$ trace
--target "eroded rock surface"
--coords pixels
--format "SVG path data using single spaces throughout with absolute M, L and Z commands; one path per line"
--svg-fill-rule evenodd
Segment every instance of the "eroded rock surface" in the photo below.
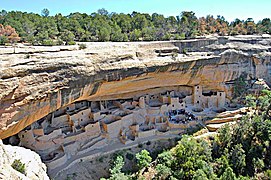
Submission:
M 242 75 L 248 80 L 262 78 L 269 82 L 271 70 L 270 57 L 270 40 L 262 37 L 250 38 L 232 38 L 225 37 L 208 39 L 167 42 L 137 43 L 87 43 L 87 49 L 79 50 L 77 46 L 68 47 L 16 47 L 14 55 L 13 48 L 0 48 L 0 138 L 2 139 L 18 133 L 27 126 L 60 108 L 68 105 L 76 101 L 87 100 L 95 101 L 102 100 L 112 100 L 122 98 L 129 98 L 143 91 L 158 88 L 177 86 L 194 86 L 199 84 L 206 89 L 226 92 L 227 99 L 231 97 L 232 90 L 231 85 L 234 80 Z M 179 53 L 176 53 L 175 48 L 179 48 Z
M 0 179 L 8 179 L 17 180 L 21 179 L 28 180 L 28 179 L 35 180 L 49 180 L 49 178 L 46 173 L 46 168 L 45 164 L 43 164 L 39 156 L 39 155 L 32 151 L 21 147 L 16 147 L 8 145 L 3 145 L 2 141 L 0 139 Z M 22 163 L 25 164 L 25 174 L 23 174 L 12 168 L 11 164 L 15 161 L 13 160 L 18 160 Z

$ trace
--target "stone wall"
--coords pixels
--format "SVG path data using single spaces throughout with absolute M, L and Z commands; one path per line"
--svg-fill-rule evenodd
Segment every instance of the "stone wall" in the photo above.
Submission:
M 70 116 L 71 121 L 73 121 L 74 125 L 77 126 L 81 126 L 86 124 L 90 122 L 91 118 L 91 109 L 87 108 L 86 109 L 79 111 L 78 112 L 71 115 Z
M 175 41 L 174 43 L 178 48 L 179 46 L 179 50 L 181 54 L 183 50 L 190 52 L 188 51 L 203 51 L 203 47 L 207 46 L 211 44 L 217 44 L 219 43 L 217 38 L 213 38 L 211 39 L 195 39 L 189 40 Z
M 69 125 L 69 118 L 67 114 L 64 114 L 64 115 L 57 117 L 53 117 L 52 120 L 51 126 L 55 128 L 58 128 L 63 127 Z
M 109 124 L 104 124 L 104 128 L 109 135 L 109 137 L 114 139 L 115 138 L 119 137 L 121 126 L 122 128 L 122 121 L 120 120 L 116 120 L 118 121 L 115 121 Z
M 127 115 L 123 117 L 122 117 L 120 121 L 121 121 L 121 126 L 127 128 L 131 125 L 135 123 L 133 122 L 137 122 L 134 120 L 134 114 L 131 114 Z
M 152 130 L 143 131 L 139 131 L 138 134 L 138 138 L 144 138 L 154 136 L 156 135 L 156 131 L 158 131 L 156 129 L 152 129 Z
M 49 170 L 50 169 L 55 169 L 55 168 L 65 164 L 67 162 L 68 158 L 66 154 L 62 154 L 64 155 L 60 157 L 55 160 L 54 160 L 50 162 L 45 162 Z
M 31 130 L 26 130 L 21 132 L 18 134 L 18 135 L 21 140 L 21 145 L 25 147 L 30 147 L 28 148 L 32 147 L 33 143 L 35 143 L 35 139 L 33 133 L 33 131 Z
M 86 127 L 85 125 L 85 129 L 86 133 L 90 136 L 94 136 L 101 133 L 100 124 L 100 122 L 97 122 L 93 124 L 92 123 L 87 125 Z

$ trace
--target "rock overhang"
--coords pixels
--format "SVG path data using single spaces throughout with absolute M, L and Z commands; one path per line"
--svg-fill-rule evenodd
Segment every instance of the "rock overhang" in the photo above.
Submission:
M 28 54 L 25 46 L 22 54 L 19 47 L 16 54 L 10 54 L 2 53 L 0 81 L 0 85 L 1 89 L 0 96 L 1 107 L 0 112 L 0 138 L 2 139 L 17 133 L 24 128 L 34 122 L 61 107 L 76 101 L 87 100 L 120 98 L 122 96 L 128 97 L 139 91 L 153 88 L 180 85 L 188 85 L 192 86 L 198 84 L 214 89 L 229 91 L 225 84 L 226 82 L 233 81 L 245 72 L 252 78 L 269 78 L 265 76 L 270 70 L 270 55 L 266 51 L 264 56 L 252 55 L 243 52 L 242 49 L 232 50 L 228 48 L 220 54 L 216 55 L 205 54 L 187 55 L 179 53 L 176 58 L 176 46 L 180 53 L 187 46 L 192 51 L 202 51 L 203 47 L 215 43 L 219 43 L 217 39 L 195 41 L 179 42 L 129 43 L 87 43 L 87 49 L 83 50 L 79 50 L 74 46 L 64 49 L 54 47 L 54 51 L 47 48 L 42 48 L 33 52 L 33 48 Z M 173 49 L 171 53 L 164 57 L 159 57 L 158 49 Z M 255 68 L 255 57 L 258 64 Z M 141 56 L 138 55 L 140 51 Z

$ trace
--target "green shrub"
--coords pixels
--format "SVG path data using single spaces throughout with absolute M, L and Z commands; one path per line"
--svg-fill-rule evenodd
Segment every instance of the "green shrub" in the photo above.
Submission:
M 149 152 L 148 151 L 144 149 L 145 150 L 143 150 L 140 152 L 136 154 L 137 164 L 137 166 L 141 169 L 145 167 L 149 166 L 150 162 L 151 164 L 152 158 L 153 157 L 151 157 Z
M 79 50 L 84 49 L 86 49 L 87 48 L 86 44 L 79 44 Z
M 151 145 L 151 142 L 150 141 L 147 141 L 146 145 L 149 145 L 147 146 Z
M 8 38 L 5 36 L 0 36 L 0 45 L 4 45 L 8 42 Z
M 42 43 L 42 45 L 47 46 L 53 46 L 56 44 L 50 39 L 46 39 L 48 40 L 43 40 Z
M 187 54 L 187 49 L 183 48 L 185 49 L 182 49 L 182 54 L 188 55 Z
M 103 156 L 99 158 L 98 161 L 102 163 L 104 161 L 104 157 Z
M 176 143 L 182 138 L 178 137 L 175 137 L 174 140 L 175 144 Z
M 29 59 L 30 58 L 30 54 L 26 54 L 25 57 L 25 59 Z
M 128 160 L 133 160 L 134 159 L 134 155 L 132 153 L 128 153 L 127 152 L 126 157 Z
M 194 126 L 187 129 L 186 132 L 188 135 L 192 135 L 197 132 L 201 130 L 202 128 L 202 126 L 198 124 Z
M 271 178 L 271 170 L 267 170 L 266 172 L 265 170 L 265 175 L 269 178 Z
M 159 178 L 160 179 L 165 179 L 169 176 L 171 175 L 171 169 L 163 164 L 159 164 L 155 167 L 157 174 L 157 175 Z
M 64 45 L 64 41 L 60 39 L 57 39 L 56 44 L 57 45 Z
M 11 166 L 13 166 L 11 167 L 21 173 L 26 175 L 26 173 L 25 164 L 20 161 L 19 159 L 15 159 L 12 164 Z
M 241 97 L 246 91 L 247 82 L 245 81 L 246 77 L 246 74 L 244 73 L 234 81 L 233 90 L 233 94 L 234 98 L 239 97 Z
M 75 45 L 77 43 L 74 41 L 70 41 L 69 40 L 68 45 Z
M 175 40 L 181 40 L 185 39 L 185 34 L 183 33 L 179 34 L 176 34 L 174 37 Z

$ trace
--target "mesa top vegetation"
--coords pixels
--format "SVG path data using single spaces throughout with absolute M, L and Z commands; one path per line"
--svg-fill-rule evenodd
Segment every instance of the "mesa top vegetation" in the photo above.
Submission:
M 260 33 L 271 33 L 271 23 L 269 17 L 255 23 L 251 17 L 244 21 L 237 19 L 232 22 L 227 22 L 223 16 L 217 16 L 217 19 L 211 15 L 204 17 L 197 18 L 194 12 L 190 11 L 185 11 L 176 17 L 172 16 L 166 17 L 160 14 L 154 13 L 151 15 L 146 13 L 132 12 L 131 14 L 115 13 L 110 13 L 104 9 L 100 9 L 96 12 L 89 14 L 76 12 L 64 17 L 61 13 L 51 16 L 48 9 L 43 9 L 41 15 L 37 14 L 18 11 L 12 11 L 8 12 L 3 9 L 0 13 L 0 44 L 19 42 L 27 42 L 36 45 L 66 45 L 75 44 L 75 41 L 87 42 L 90 41 L 113 41 L 117 42 L 130 41 L 154 41 L 190 38 L 211 34 L 226 35 L 241 35 Z

